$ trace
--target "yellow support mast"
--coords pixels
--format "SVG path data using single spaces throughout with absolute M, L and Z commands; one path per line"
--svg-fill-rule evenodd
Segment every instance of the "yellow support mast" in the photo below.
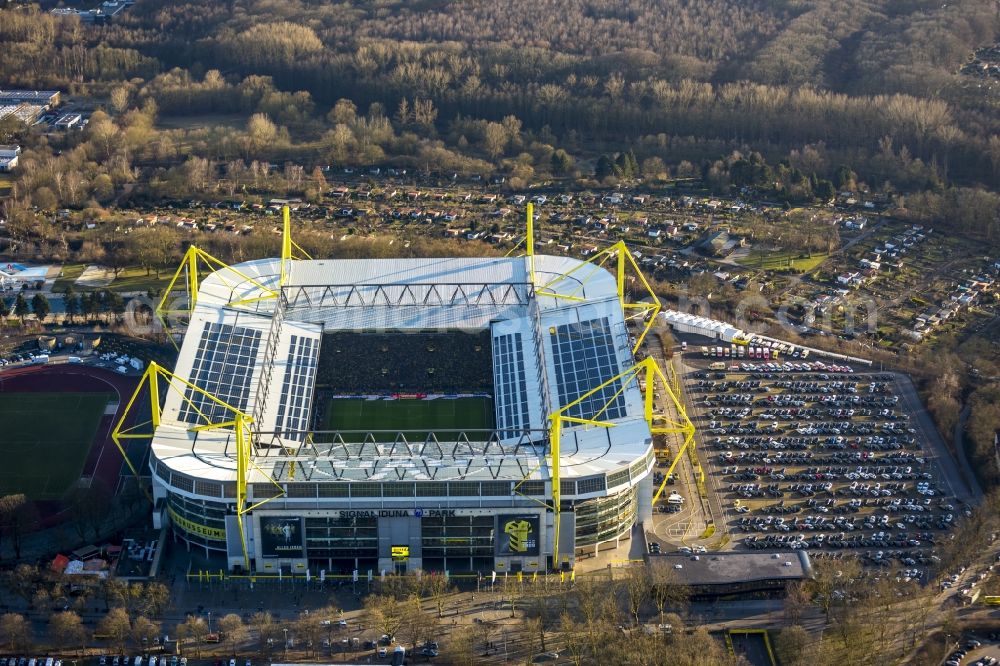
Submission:
M 227 287 L 235 288 L 239 285 L 250 284 L 256 293 L 228 302 L 227 307 L 239 307 L 278 297 L 280 288 L 287 284 L 290 277 L 292 261 L 312 258 L 291 236 L 290 209 L 285 205 L 282 209 L 282 250 L 279 271 L 279 284 L 277 288 L 267 285 L 260 279 L 251 277 L 194 245 L 189 246 L 177 270 L 169 282 L 155 310 L 156 315 L 165 329 L 169 329 L 167 317 L 180 314 L 191 316 L 197 304 L 201 272 L 215 272 Z M 180 282 L 185 285 L 187 300 L 184 308 L 171 307 L 170 301 L 171 295 Z M 176 342 L 170 337 L 171 342 L 176 346 Z
M 251 277 L 191 244 L 185 254 L 178 268 L 165 289 L 162 296 L 155 309 L 155 313 L 165 331 L 169 329 L 168 317 L 179 315 L 190 317 L 196 308 L 200 286 L 200 274 L 202 270 L 218 274 L 221 281 L 228 287 L 235 289 L 238 285 L 249 284 L 260 294 L 235 300 L 226 305 L 234 307 L 258 301 L 277 297 L 278 291 L 264 284 L 259 280 Z M 182 278 L 187 292 L 186 304 L 182 307 L 172 307 L 170 301 L 172 293 Z M 177 344 L 173 337 L 167 336 L 176 349 Z
M 658 297 L 639 267 L 624 241 L 620 241 L 615 244 L 605 248 L 564 274 L 555 277 L 545 284 L 536 289 L 538 295 L 573 301 L 582 302 L 587 300 L 581 295 L 587 282 L 611 261 L 616 261 L 612 271 L 616 281 L 616 290 L 626 321 L 640 317 L 645 320 L 645 324 L 633 348 L 633 352 L 637 351 L 654 324 L 656 317 L 662 309 L 662 305 Z M 647 295 L 649 302 L 640 302 L 629 299 L 626 288 L 629 273 L 633 274 Z M 589 269 L 582 277 L 576 276 L 577 285 L 567 293 L 555 291 L 554 287 L 571 276 Z
M 559 467 L 562 429 L 564 423 L 610 428 L 615 427 L 615 423 L 598 419 L 632 381 L 644 380 L 643 399 L 645 420 L 652 434 L 683 434 L 686 442 L 668 472 L 672 473 L 676 461 L 693 441 L 695 429 L 687 414 L 683 404 L 660 367 L 652 357 L 648 357 L 585 393 L 575 400 L 549 415 L 550 427 L 550 457 L 553 506 L 555 517 L 553 556 L 553 565 L 558 567 L 561 502 L 561 476 Z M 596 413 L 594 418 L 589 419 L 567 416 L 567 411 L 596 393 L 620 381 L 621 386 Z M 662 388 L 670 398 L 678 416 L 678 420 L 669 420 L 665 417 L 658 417 L 654 412 L 653 400 L 654 384 L 658 378 L 662 384 Z M 654 505 L 662 491 L 663 485 L 653 499 Z
M 151 443 L 157 428 L 161 426 L 162 410 L 160 400 L 160 378 L 166 379 L 166 389 L 176 391 L 181 397 L 201 418 L 202 422 L 187 429 L 192 432 L 222 429 L 233 429 L 236 446 L 236 482 L 237 488 L 236 507 L 245 564 L 249 568 L 249 557 L 245 532 L 244 516 L 255 508 L 283 494 L 284 490 L 278 482 L 254 462 L 251 434 L 252 417 L 192 383 L 172 373 L 154 362 L 150 363 L 129 400 L 123 413 L 111 433 L 112 440 L 122 454 L 132 474 L 138 478 L 140 474 L 131 461 L 124 446 L 125 440 L 146 439 Z M 249 471 L 254 468 L 276 487 L 278 494 L 248 506 Z M 232 419 L 215 423 L 202 413 L 186 393 L 184 389 L 190 389 L 232 413 Z M 149 419 L 130 426 L 125 426 L 144 390 L 148 390 L 150 403 Z M 152 432 L 139 432 L 148 427 Z
M 286 285 L 290 277 L 292 261 L 298 259 L 313 259 L 308 253 L 291 238 L 290 208 L 286 205 L 282 207 L 283 224 L 282 231 L 282 250 L 279 283 L 282 287 Z
M 555 569 L 559 569 L 559 551 L 561 508 L 560 442 L 561 436 L 561 417 L 557 414 L 550 418 L 550 429 L 549 433 L 550 447 L 550 476 L 552 488 L 551 492 L 554 516 L 554 527 L 552 564 Z
M 526 241 L 526 254 L 528 258 L 529 268 L 529 276 L 533 289 L 536 284 L 534 248 L 534 216 L 533 203 L 528 201 L 526 216 L 527 222 Z

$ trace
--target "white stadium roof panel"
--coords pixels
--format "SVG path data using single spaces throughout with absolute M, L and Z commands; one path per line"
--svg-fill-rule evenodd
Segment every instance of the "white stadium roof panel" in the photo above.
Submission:
M 498 258 L 385 259 L 317 260 L 294 262 L 288 286 L 299 286 L 345 284 L 479 283 L 490 284 L 524 283 L 528 281 L 524 258 Z

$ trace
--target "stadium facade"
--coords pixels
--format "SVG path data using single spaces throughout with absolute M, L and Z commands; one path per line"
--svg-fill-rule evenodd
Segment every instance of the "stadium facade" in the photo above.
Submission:
M 207 552 L 223 554 L 231 569 L 271 573 L 336 573 L 420 570 L 524 572 L 573 567 L 576 559 L 628 538 L 636 522 L 651 519 L 654 455 L 648 392 L 633 355 L 636 333 L 630 333 L 622 298 L 622 273 L 572 258 L 534 255 L 502 258 L 324 260 L 263 259 L 217 269 L 198 283 L 194 262 L 186 269 L 192 300 L 176 366 L 165 382 L 146 372 L 162 407 L 154 406 L 150 461 L 156 525 L 169 523 L 176 538 Z M 484 342 L 474 352 L 488 354 L 488 391 L 464 392 L 440 376 L 446 367 L 461 384 L 466 365 L 453 354 L 448 336 L 471 335 Z M 337 418 L 351 409 L 384 417 L 406 402 L 403 421 L 340 423 Z M 480 397 L 492 414 L 467 420 L 461 409 L 441 409 L 445 402 Z M 424 407 L 455 416 L 451 423 L 421 421 Z

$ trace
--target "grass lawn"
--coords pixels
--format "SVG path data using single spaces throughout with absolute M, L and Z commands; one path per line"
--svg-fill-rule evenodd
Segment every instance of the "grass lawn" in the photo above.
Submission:
M 146 269 L 138 266 L 124 268 L 108 288 L 114 291 L 147 291 L 154 288 L 165 288 L 172 277 L 175 269 L 161 269 L 159 279 L 154 271 L 147 275 Z M 72 285 L 77 292 L 84 291 L 75 282 L 90 263 L 67 263 L 62 266 L 62 274 L 55 282 L 54 291 L 64 291 L 66 287 Z
M 748 255 L 737 260 L 737 263 L 748 268 L 755 268 L 768 270 L 791 269 L 801 273 L 809 272 L 815 269 L 827 259 L 829 255 L 820 253 L 807 257 L 795 252 L 775 252 L 762 255 L 751 251 Z
M 429 431 L 456 430 L 491 430 L 494 426 L 493 400 L 486 398 L 460 398 L 455 399 L 420 400 L 416 399 L 390 400 L 332 399 L 327 408 L 324 428 L 328 430 L 382 430 L 405 431 L 408 439 L 423 439 Z
M 23 493 L 33 500 L 58 499 L 79 478 L 106 406 L 112 396 L 104 393 L 2 393 L 0 397 L 0 420 L 3 435 L 0 439 L 0 454 L 5 462 L 0 471 L 0 495 Z
M 72 286 L 76 289 L 75 281 L 78 279 L 88 265 L 83 263 L 67 263 L 62 266 L 61 274 L 55 281 L 53 287 L 54 291 L 63 292 L 68 286 Z

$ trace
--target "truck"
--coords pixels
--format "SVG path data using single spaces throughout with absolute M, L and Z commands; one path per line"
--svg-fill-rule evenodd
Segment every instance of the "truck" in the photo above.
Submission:
M 707 357 L 710 355 L 709 348 L 706 346 L 702 346 L 701 349 L 701 353 L 703 357 Z
M 394 648 L 391 662 L 392 666 L 402 666 L 405 661 L 405 649 L 402 645 L 398 645 Z
M 722 351 L 722 347 L 716 345 L 715 350 L 715 355 L 717 358 L 721 358 L 723 354 Z

